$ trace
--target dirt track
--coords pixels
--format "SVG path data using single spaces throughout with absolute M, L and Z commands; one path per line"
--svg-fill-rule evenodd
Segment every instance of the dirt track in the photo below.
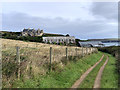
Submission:
M 104 56 L 104 54 L 99 61 L 87 70 L 79 79 L 75 82 L 71 88 L 76 88 L 77 89 L 82 82 L 91 71 L 103 60 Z
M 97 75 L 94 83 L 94 87 L 92 88 L 100 88 L 100 84 L 102 73 L 109 59 L 108 60 L 108 55 L 107 58 L 105 62 L 100 69 Z

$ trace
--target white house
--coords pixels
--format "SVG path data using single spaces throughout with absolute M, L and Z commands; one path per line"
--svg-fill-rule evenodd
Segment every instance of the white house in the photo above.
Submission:
M 43 37 L 43 42 L 48 43 L 48 42 L 51 43 L 58 43 L 56 44 L 60 43 L 64 43 L 68 44 L 71 43 L 75 43 L 75 37 L 71 36 L 65 36 L 67 37 L 61 36 L 58 36 L 54 37 Z

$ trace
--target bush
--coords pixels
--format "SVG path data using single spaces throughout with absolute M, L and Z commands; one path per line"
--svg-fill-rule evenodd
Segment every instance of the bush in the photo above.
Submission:
M 97 49 L 100 51 L 105 52 L 113 55 L 114 57 L 115 55 L 115 54 L 120 52 L 120 47 L 114 46 L 110 46 L 112 47 L 102 47 Z
M 38 42 L 42 42 L 42 36 L 34 36 L 36 37 L 30 36 L 21 36 L 21 32 L 5 32 L 2 34 L 2 38 L 8 39 L 21 40 L 25 41 Z

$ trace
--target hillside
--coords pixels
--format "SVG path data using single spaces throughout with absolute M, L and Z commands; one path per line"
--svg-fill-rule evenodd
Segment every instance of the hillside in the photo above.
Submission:
M 12 32 L 4 31 L 0 31 L 0 35 L 2 35 L 4 39 L 5 37 L 8 38 L 7 36 L 12 36 L 10 37 L 15 36 L 21 36 L 21 32 Z M 66 35 L 58 34 L 47 33 L 43 33 L 42 37 L 55 36 L 64 36 Z
M 62 34 L 51 34 L 51 33 L 43 33 L 43 35 L 42 36 L 23 36 L 21 35 L 21 32 L 7 32 L 7 31 L 0 31 L 0 36 L 5 39 L 13 39 L 13 40 L 30 41 L 30 42 L 43 42 L 43 40 L 42 40 L 43 38 L 42 37 L 54 37 L 54 36 L 62 36 L 65 37 L 66 35 L 62 35 Z M 77 43 L 76 45 L 78 45 Z M 68 35 L 68 34 L 67 34 Z M 76 41 L 77 41 L 77 40 Z
M 98 72 L 98 71 L 105 61 L 107 56 L 109 56 L 110 61 L 109 59 L 108 65 L 106 65 L 105 70 L 103 73 L 102 80 L 101 78 L 102 86 L 100 87 L 104 88 L 109 87 L 113 88 L 117 88 L 117 83 L 118 78 L 116 70 L 116 61 L 114 57 L 112 55 L 100 52 L 98 52 L 96 48 L 84 48 L 72 46 L 67 46 L 53 45 L 41 43 L 32 42 L 28 42 L 16 40 L 6 39 L 1 39 L 2 45 L 2 84 L 3 88 L 70 88 L 78 78 L 82 76 L 88 69 L 93 67 L 96 63 L 101 63 L 99 64 L 90 72 L 81 85 L 82 85 L 83 88 L 92 88 L 94 84 L 95 78 Z M 104 54 L 103 60 L 100 62 L 99 61 L 102 55 Z M 18 45 L 19 49 L 15 47 L 17 47 Z M 49 48 L 52 47 L 52 49 Z M 111 76 L 108 75 L 113 75 Z
M 10 32 L 4 31 L 0 31 L 0 36 L 5 39 L 19 40 L 24 41 L 37 42 L 43 42 L 42 39 L 42 37 L 55 36 L 63 36 L 65 35 L 57 34 L 53 34 L 45 33 L 41 36 L 21 36 L 21 32 Z
M 10 87 L 12 84 L 17 78 L 16 74 L 19 74 L 18 71 L 20 68 L 20 73 L 21 77 L 25 79 L 29 79 L 39 75 L 45 75 L 49 72 L 50 64 L 50 47 L 52 47 L 51 66 L 52 64 L 51 69 L 54 71 L 58 70 L 58 68 L 64 68 L 64 67 L 68 61 L 74 60 L 75 58 L 79 58 L 86 55 L 97 51 L 96 50 L 95 48 L 83 48 L 71 46 L 65 46 L 53 45 L 40 43 L 32 42 L 26 42 L 17 40 L 5 39 L 1 39 L 2 45 L 2 55 L 3 79 L 3 86 L 6 87 Z M 18 62 L 18 55 L 16 50 L 16 46 L 18 46 L 20 47 L 19 52 L 20 58 L 20 62 Z M 66 47 L 67 49 L 67 59 L 66 56 Z M 83 50 L 83 53 L 82 51 Z
M 63 36 L 63 37 L 67 35 L 58 34 L 45 33 L 41 36 L 33 36 L 35 37 L 31 36 L 24 36 L 26 37 L 22 36 L 21 37 L 21 32 L 10 32 L 4 31 L 0 31 L 0 36 L 5 39 L 19 40 L 24 41 L 37 42 L 41 42 L 39 43 L 43 42 L 42 37 L 50 37 L 59 36 Z M 71 46 L 80 46 L 79 43 L 79 41 L 83 41 L 85 40 L 75 39 L 76 43 L 75 44 L 71 44 Z M 69 35 L 67 33 L 68 37 Z M 61 42 L 60 46 L 62 44 Z M 70 44 L 69 43 L 69 45 L 70 45 Z

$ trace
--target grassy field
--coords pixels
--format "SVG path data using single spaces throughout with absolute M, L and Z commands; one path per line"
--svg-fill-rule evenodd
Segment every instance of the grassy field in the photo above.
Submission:
M 15 82 L 13 86 L 13 87 L 32 88 L 36 87 L 39 88 L 70 88 L 77 79 L 89 68 L 93 65 L 101 58 L 102 54 L 103 53 L 98 52 L 100 53 L 88 55 L 83 58 L 77 60 L 73 60 L 67 63 L 67 64 L 62 71 L 61 68 L 58 68 L 58 70 L 50 72 L 50 73 L 44 76 L 40 76 L 32 78 L 33 79 L 26 80 L 22 80 L 22 79 L 18 81 Z
M 89 68 L 93 65 L 100 59 L 103 54 L 102 52 L 95 53 L 87 55 L 86 54 L 86 48 L 83 49 L 84 51 L 85 57 L 82 57 L 82 48 L 80 47 L 66 46 L 51 45 L 47 44 L 31 42 L 25 42 L 17 40 L 2 39 L 2 46 L 3 44 L 2 51 L 2 63 L 3 71 L 2 69 L 3 83 L 3 87 L 7 88 L 11 87 L 11 88 L 15 87 L 16 88 L 20 87 L 23 88 L 70 88 L 74 83 L 77 79 L 79 79 L 82 74 Z M 114 88 L 115 87 L 117 87 L 117 73 L 115 72 L 116 66 L 115 67 L 116 62 L 115 58 L 109 54 L 104 53 L 104 54 L 109 56 L 110 59 L 103 73 L 102 81 L 103 86 L 102 84 L 101 86 L 104 88 L 108 88 L 110 86 Z M 85 85 L 81 86 L 87 88 L 92 87 L 96 74 L 103 62 L 104 62 L 105 58 L 104 59 L 92 72 L 88 78 L 88 79 L 90 83 L 91 84 L 87 84 L 88 81 L 85 83 L 88 85 Z M 20 48 L 20 57 L 21 63 L 19 67 L 18 65 L 16 59 L 16 46 L 19 46 Z M 53 47 L 52 52 L 52 70 L 53 71 L 49 72 L 49 59 L 50 55 L 49 51 L 50 47 Z M 17 78 L 17 74 L 18 68 L 20 68 L 21 72 L 21 77 L 19 81 Z M 68 48 L 68 60 L 66 60 L 66 47 Z M 77 55 L 76 52 L 76 47 L 77 49 Z M 96 50 L 94 49 L 92 52 L 93 52 Z M 92 78 L 92 81 L 89 80 Z M 91 53 L 90 49 L 89 52 L 90 53 Z M 103 84 L 103 83 L 107 83 L 105 84 Z
M 81 58 L 82 54 L 82 49 L 81 47 L 65 46 L 52 45 L 40 43 L 31 42 L 27 42 L 16 40 L 5 39 L 1 39 L 2 43 L 2 71 L 3 83 L 3 87 L 11 87 L 13 86 L 13 82 L 17 79 L 18 71 L 19 68 L 20 70 L 21 77 L 25 80 L 30 79 L 39 76 L 44 76 L 49 72 L 50 58 L 50 47 L 52 47 L 52 70 L 55 71 L 58 69 L 56 68 L 61 68 L 61 69 L 65 67 L 66 66 L 66 62 L 71 61 L 69 60 L 74 60 L 74 58 Z M 19 53 L 20 51 L 20 65 L 18 65 L 18 63 L 16 55 L 16 46 L 19 46 L 20 48 Z M 96 52 L 95 51 L 94 47 L 92 50 L 92 52 L 90 48 L 88 49 L 88 53 Z M 68 48 L 68 60 L 66 60 L 66 48 Z M 84 54 L 85 56 L 86 54 L 86 48 L 83 48 Z M 77 51 L 76 53 L 76 49 L 77 47 Z

